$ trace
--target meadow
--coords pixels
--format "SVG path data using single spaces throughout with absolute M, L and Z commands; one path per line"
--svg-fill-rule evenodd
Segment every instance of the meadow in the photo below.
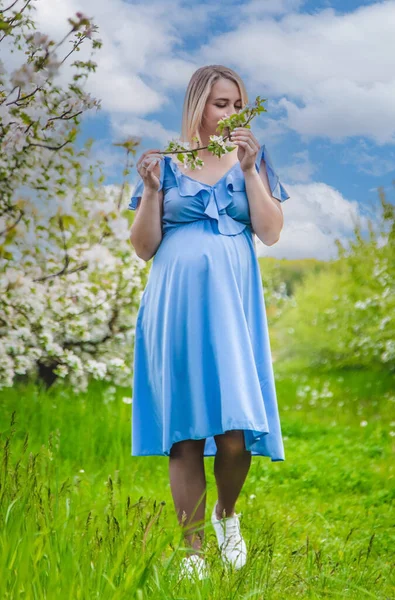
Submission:
M 131 457 L 130 390 L 93 382 L 86 392 L 74 394 L 68 386 L 48 388 L 26 381 L 0 393 L 2 465 L 1 470 L 1 507 L 0 598 L 44 599 L 133 598 L 178 599 L 194 598 L 227 599 L 366 598 L 387 599 L 394 598 L 394 493 L 395 395 L 392 375 L 383 371 L 293 372 L 279 364 L 275 370 L 286 457 L 285 462 L 272 462 L 267 457 L 254 457 L 236 507 L 249 553 L 247 564 L 239 571 L 229 571 L 222 565 L 209 517 L 216 498 L 213 457 L 205 457 L 207 484 L 206 524 L 204 545 L 211 575 L 210 579 L 198 582 L 178 581 L 178 564 L 185 551 L 180 527 L 177 523 L 169 483 L 167 457 Z

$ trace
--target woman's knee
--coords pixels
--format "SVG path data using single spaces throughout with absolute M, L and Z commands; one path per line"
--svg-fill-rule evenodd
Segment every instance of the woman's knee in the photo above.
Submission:
M 218 451 L 227 455 L 231 456 L 236 457 L 247 452 L 245 445 L 244 434 L 243 430 L 231 430 L 224 433 L 214 436 L 217 448 Z
M 170 458 L 183 457 L 201 457 L 204 453 L 205 439 L 199 439 L 197 440 L 190 439 L 184 440 L 174 443 L 171 447 L 170 452 Z

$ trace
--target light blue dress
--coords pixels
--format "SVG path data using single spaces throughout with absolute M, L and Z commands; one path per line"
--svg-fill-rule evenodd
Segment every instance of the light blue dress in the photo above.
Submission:
M 172 444 L 181 440 L 206 438 L 204 456 L 214 456 L 217 450 L 214 436 L 236 428 L 244 431 L 245 448 L 255 455 L 269 456 L 273 462 L 285 460 L 275 387 L 262 281 L 254 245 L 244 175 L 238 161 L 213 187 L 186 176 L 168 154 L 160 162 L 160 188 L 164 190 L 163 238 L 153 259 L 137 315 L 135 335 L 132 410 L 132 455 L 169 455 Z M 275 171 L 267 149 L 262 145 L 256 159 L 257 172 L 265 160 L 272 195 L 282 202 L 290 198 Z M 144 183 L 140 175 L 128 208 L 135 211 L 143 192 Z

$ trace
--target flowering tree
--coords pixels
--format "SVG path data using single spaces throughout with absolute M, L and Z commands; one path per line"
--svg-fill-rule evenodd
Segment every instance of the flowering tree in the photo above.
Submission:
M 359 224 L 354 229 L 355 238 L 351 240 L 349 249 L 343 248 L 340 240 L 336 240 L 339 256 L 330 267 L 317 274 L 311 272 L 296 290 L 292 299 L 284 305 L 282 315 L 278 320 L 281 342 L 280 359 L 304 358 L 310 366 L 330 369 L 337 368 L 382 368 L 395 372 L 395 206 L 386 200 L 384 190 L 379 187 L 379 197 L 381 208 L 377 213 L 376 228 L 369 220 L 369 238 L 363 239 Z
M 102 45 L 96 34 L 97 29 L 85 15 L 78 13 L 69 21 L 70 31 L 58 44 L 36 29 L 32 17 L 33 1 L 27 0 L 19 10 L 17 1 L 4 8 L 0 0 L 0 42 L 10 57 L 6 64 L 14 63 L 22 56 L 22 60 L 9 74 L 0 60 L 0 387 L 11 386 L 18 376 L 41 376 L 49 386 L 59 378 L 66 378 L 77 389 L 85 389 L 90 376 L 127 385 L 131 372 L 131 356 L 125 357 L 125 341 L 130 349 L 134 328 L 133 305 L 138 304 L 138 293 L 145 284 L 146 264 L 135 255 L 130 245 L 128 219 L 120 213 L 119 191 L 104 189 L 101 171 L 89 164 L 90 141 L 79 151 L 75 144 L 83 112 L 101 105 L 83 90 L 83 83 L 97 65 L 91 59 L 92 53 Z M 91 47 L 91 58 L 70 63 L 70 57 L 88 43 Z M 56 79 L 64 63 L 73 75 L 68 85 L 57 85 Z M 58 55 L 67 39 L 69 46 L 62 57 Z

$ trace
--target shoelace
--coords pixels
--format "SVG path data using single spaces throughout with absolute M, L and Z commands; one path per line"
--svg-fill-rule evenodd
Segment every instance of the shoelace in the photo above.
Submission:
M 229 543 L 235 541 L 240 541 L 240 526 L 239 522 L 237 518 L 232 518 L 226 522 L 225 529 L 225 544 L 227 547 Z

